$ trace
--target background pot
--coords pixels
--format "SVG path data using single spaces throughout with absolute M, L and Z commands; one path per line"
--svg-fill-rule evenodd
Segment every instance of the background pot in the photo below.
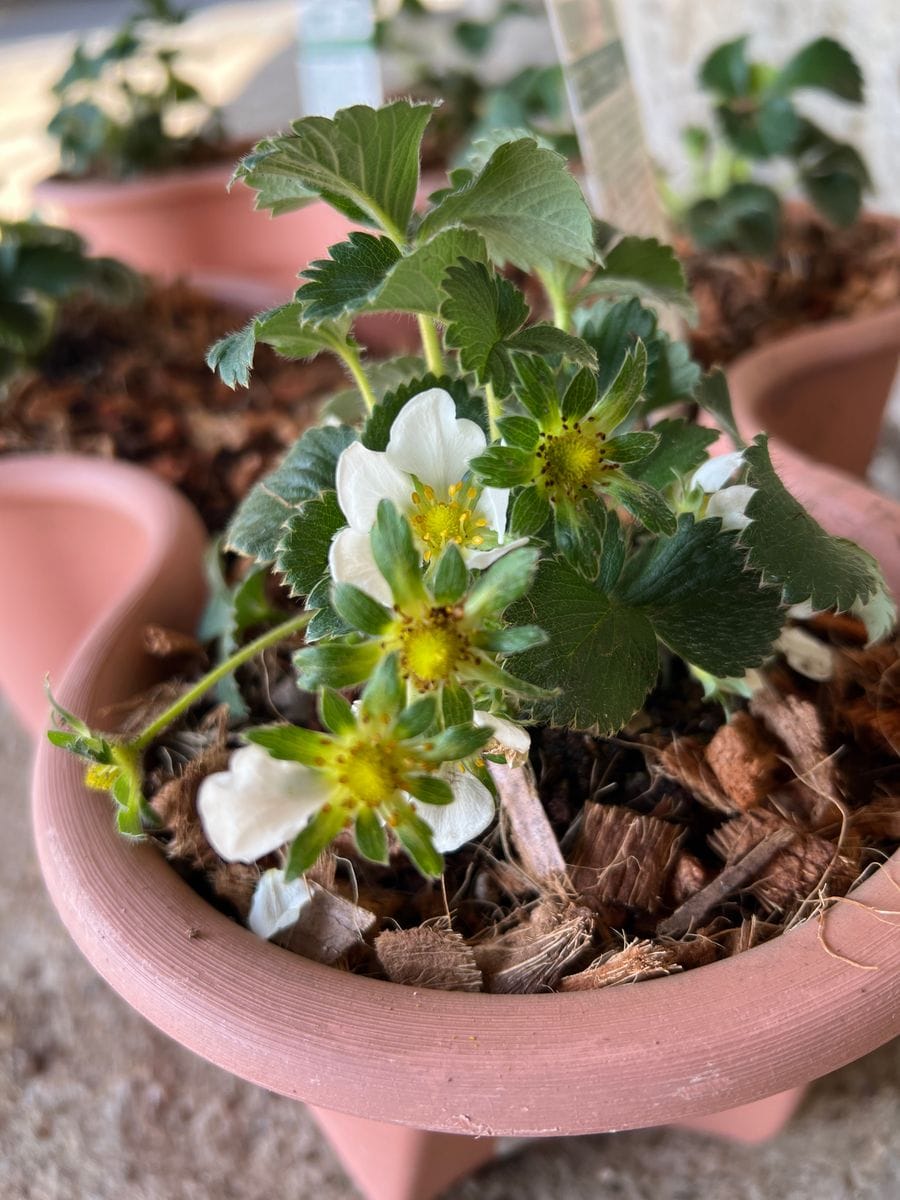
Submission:
M 373 1198 L 424 1197 L 493 1152 L 486 1142 L 456 1141 L 459 1134 L 530 1136 L 586 1133 L 695 1119 L 796 1087 L 869 1051 L 898 1032 L 900 1005 L 900 940 L 892 929 L 857 906 L 838 906 L 828 915 L 828 939 L 834 948 L 878 970 L 869 973 L 827 956 L 811 922 L 750 952 L 685 974 L 591 994 L 491 996 L 423 992 L 333 971 L 262 942 L 207 905 L 150 846 L 130 846 L 115 834 L 106 803 L 82 787 L 79 763 L 44 744 L 38 751 L 34 787 L 35 832 L 44 878 L 66 925 L 95 968 L 139 1011 L 184 1045 L 244 1078 L 322 1108 L 319 1118 Z M 126 544 L 143 536 L 153 551 L 134 555 L 133 574 L 84 640 L 59 692 L 65 704 L 102 722 L 105 708 L 147 683 L 158 669 L 142 649 L 141 630 L 148 619 L 190 628 L 201 596 L 199 550 L 183 502 L 171 495 L 164 538 L 147 532 L 150 491 L 132 503 L 129 484 L 167 491 L 131 467 L 90 463 L 95 508 L 113 507 L 121 518 L 118 537 Z M 900 585 L 900 508 L 826 468 L 807 468 L 797 456 L 789 465 L 808 500 L 838 517 L 833 525 L 883 554 L 894 586 Z M 882 871 L 855 894 L 864 905 L 896 908 L 896 888 Z M 80 544 L 92 545 L 92 514 L 84 507 Z M 120 472 L 116 488 L 97 484 L 106 470 Z M 384 1120 L 412 1128 L 384 1130 Z M 440 1131 L 436 1139 L 415 1129 Z M 888 869 L 900 872 L 900 855 Z

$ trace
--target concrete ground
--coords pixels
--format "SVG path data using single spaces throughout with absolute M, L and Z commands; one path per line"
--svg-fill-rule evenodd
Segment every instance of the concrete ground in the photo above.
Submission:
M 302 1200 L 351 1200 L 356 1194 L 302 1106 L 231 1077 L 173 1043 L 133 1012 L 97 977 L 72 944 L 45 895 L 32 846 L 28 807 L 30 745 L 8 714 L 0 708 L 0 779 L 4 780 L 5 815 L 0 860 L 0 1200 Z M 785 1134 L 762 1148 L 737 1147 L 694 1134 L 657 1130 L 536 1143 L 451 1190 L 447 1200 L 887 1200 L 900 1195 L 900 1045 L 900 1040 L 816 1084 Z

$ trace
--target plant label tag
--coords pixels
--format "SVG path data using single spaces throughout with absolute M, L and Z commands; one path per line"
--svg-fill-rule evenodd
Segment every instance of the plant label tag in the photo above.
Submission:
M 333 116 L 338 109 L 361 103 L 377 108 L 384 101 L 379 59 L 374 43 L 375 17 L 372 0 L 298 0 L 299 31 L 298 48 L 298 75 L 303 115 Z
M 585 170 L 588 197 L 596 214 L 625 232 L 647 236 L 666 237 L 666 227 L 650 160 L 645 146 L 637 103 L 632 86 L 613 0 L 546 0 L 546 6 L 566 84 Z

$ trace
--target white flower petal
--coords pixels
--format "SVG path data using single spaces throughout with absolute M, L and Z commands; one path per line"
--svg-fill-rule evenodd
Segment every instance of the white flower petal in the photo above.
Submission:
M 433 388 L 416 396 L 405 405 L 394 421 L 386 454 L 389 461 L 395 467 L 417 477 L 422 483 L 442 492 L 465 475 L 470 460 L 483 452 L 486 446 L 486 438 L 483 431 L 472 421 L 457 418 L 454 400 L 444 389 Z
M 531 746 L 531 740 L 526 729 L 510 721 L 483 710 L 475 710 L 473 714 L 473 722 L 476 726 L 492 729 L 492 740 L 484 748 L 483 753 L 498 753 L 503 755 L 511 766 L 521 766 L 528 758 Z
M 322 774 L 297 763 L 273 759 L 261 746 L 249 745 L 232 754 L 228 771 L 214 773 L 203 780 L 198 791 L 197 808 L 207 839 L 215 851 L 226 861 L 252 863 L 289 841 L 305 826 L 309 818 L 327 801 L 330 789 Z
M 482 492 L 477 505 L 488 522 L 489 527 L 499 535 L 500 544 L 502 545 L 506 532 L 509 489 L 504 489 L 485 487 Z
M 797 604 L 790 606 L 787 610 L 788 615 L 796 620 L 808 620 L 820 610 L 813 609 L 811 597 L 806 600 Z
M 721 517 L 723 530 L 742 530 L 752 521 L 745 513 L 746 506 L 757 489 L 746 485 L 735 485 L 715 492 L 709 499 L 706 513 L 707 517 Z
M 730 453 L 712 457 L 695 471 L 691 481 L 691 488 L 698 488 L 707 493 L 712 493 L 724 487 L 732 476 L 743 463 L 743 451 L 738 451 Z
M 787 626 L 780 634 L 773 646 L 785 656 L 789 665 L 797 672 L 814 681 L 823 682 L 832 678 L 834 670 L 834 654 L 830 647 L 801 628 L 794 626 Z
M 415 808 L 417 812 L 431 829 L 435 848 L 442 853 L 452 852 L 477 836 L 490 824 L 494 816 L 494 802 L 490 792 L 480 781 L 467 772 L 460 772 L 456 767 L 449 767 L 439 773 L 449 782 L 455 798 L 450 804 L 441 806 L 418 803 Z
M 468 548 L 462 548 L 462 557 L 469 567 L 481 570 L 485 568 L 513 549 L 529 544 L 529 540 L 526 536 L 503 545 L 487 550 L 475 550 Z
M 269 939 L 280 931 L 295 924 L 303 907 L 311 898 L 311 890 L 301 877 L 286 882 L 283 870 L 275 867 L 264 871 L 257 884 L 251 903 L 247 923 L 252 932 L 265 939 Z
M 391 464 L 386 454 L 369 450 L 359 442 L 354 442 L 339 455 L 336 470 L 336 487 L 338 503 L 351 528 L 361 532 L 368 532 L 374 525 L 379 502 L 383 499 L 391 500 L 402 512 L 408 509 L 411 501 L 412 484 L 408 476 Z
M 346 528 L 335 534 L 329 549 L 329 570 L 334 581 L 351 583 L 386 605 L 391 606 L 393 602 L 389 586 L 376 565 L 372 552 L 369 534 Z

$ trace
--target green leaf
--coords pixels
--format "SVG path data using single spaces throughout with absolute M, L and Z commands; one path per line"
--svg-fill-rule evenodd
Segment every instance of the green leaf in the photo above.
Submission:
M 295 299 L 303 304 L 305 317 L 312 322 L 337 318 L 348 312 L 355 313 L 365 307 L 381 288 L 387 273 L 400 257 L 400 251 L 390 239 L 362 232 L 351 232 L 348 241 L 331 246 L 328 259 L 313 261 L 301 274 L 308 282 L 298 289 Z
M 545 493 L 541 492 L 535 487 L 526 487 L 518 494 L 513 503 L 509 519 L 511 532 L 516 536 L 534 537 L 542 531 L 550 518 L 551 513 L 549 501 Z
M 770 188 L 760 184 L 747 182 L 734 184 L 718 199 L 702 199 L 690 207 L 686 215 L 688 233 L 700 249 L 714 251 L 726 250 L 763 256 L 770 254 L 777 243 L 780 230 L 781 205 L 777 194 Z
M 682 266 L 672 247 L 652 238 L 624 236 L 604 255 L 604 265 L 596 270 L 583 293 L 592 296 L 609 296 L 632 295 L 646 301 L 674 307 L 690 319 L 695 314 L 695 307 L 690 295 Z
M 432 236 L 437 230 L 460 225 L 482 234 L 492 261 L 499 265 L 509 262 L 525 271 L 552 267 L 557 260 L 587 267 L 593 256 L 593 230 L 591 216 L 578 184 L 568 172 L 563 157 L 527 138 L 499 146 L 474 181 L 450 193 L 426 216 L 420 228 L 419 239 Z
M 312 357 L 324 350 L 334 350 L 345 345 L 349 326 L 346 321 L 335 321 L 312 323 L 305 320 L 303 306 L 295 301 L 257 315 L 242 329 L 219 340 L 209 348 L 206 358 L 207 365 L 231 388 L 248 386 L 256 346 L 258 342 L 269 344 L 283 357 L 300 360 Z
M 341 641 L 324 641 L 311 646 L 306 646 L 296 652 L 293 657 L 298 686 L 303 690 L 313 692 L 322 687 L 341 689 L 354 686 L 369 678 L 379 661 L 380 653 L 378 643 L 371 641 L 356 643 Z
M 533 577 L 539 555 L 538 549 L 523 546 L 509 551 L 489 566 L 486 570 L 479 574 L 465 601 L 465 614 L 470 621 L 475 622 L 501 615 L 506 608 L 527 590 Z
M 406 790 L 413 796 L 421 802 L 432 805 L 444 806 L 453 802 L 453 793 L 448 782 L 433 775 L 420 774 L 408 776 L 405 782 Z
M 837 171 L 830 173 L 810 172 L 801 175 L 802 186 L 814 208 L 828 220 L 840 227 L 848 227 L 856 221 L 862 206 L 863 190 L 857 178 L 845 172 Z
M 437 564 L 432 585 L 432 591 L 436 602 L 441 605 L 455 604 L 465 592 L 468 580 L 468 573 L 460 551 L 454 544 L 450 543 L 446 547 Z
M 649 617 L 616 601 L 563 562 L 551 559 L 542 561 L 529 594 L 510 611 L 510 620 L 540 625 L 549 635 L 549 642 L 517 657 L 516 668 L 520 675 L 535 685 L 558 692 L 551 698 L 529 706 L 533 718 L 612 735 L 638 710 L 656 679 L 658 668 L 657 642 Z
M 703 427 L 683 419 L 665 419 L 653 425 L 653 431 L 659 436 L 659 442 L 648 456 L 628 467 L 627 473 L 633 478 L 639 479 L 657 489 L 662 490 L 696 469 L 706 460 L 708 447 L 718 439 L 717 431 Z
M 319 715 L 321 723 L 334 734 L 338 735 L 355 731 L 358 726 L 350 703 L 339 693 L 331 689 L 326 688 L 320 693 L 319 704 Z
M 778 73 L 772 85 L 775 89 L 786 91 L 798 88 L 814 88 L 826 91 L 848 102 L 861 103 L 863 99 L 863 78 L 861 70 L 850 52 L 832 38 L 822 37 L 811 42 L 799 50 Z
M 675 532 L 676 524 L 675 516 L 665 499 L 659 491 L 644 481 L 632 478 L 622 472 L 618 472 L 604 479 L 604 488 L 619 503 L 648 529 L 653 532 L 669 535 Z
M 324 735 L 303 727 L 280 723 L 266 726 L 261 726 L 244 730 L 242 736 L 246 741 L 263 747 L 273 758 L 288 761 L 295 761 L 307 766 L 312 766 L 322 761 L 323 751 L 329 748 L 330 743 Z
M 747 484 L 757 489 L 744 510 L 751 523 L 741 532 L 740 543 L 749 549 L 748 562 L 767 581 L 781 586 L 784 604 L 794 604 L 809 600 L 815 610 L 835 609 L 846 612 L 858 601 L 865 602 L 885 587 L 876 559 L 854 543 L 828 534 L 787 490 L 775 472 L 769 456 L 767 436 L 759 434 L 743 456 L 748 467 Z
M 481 262 L 487 262 L 487 251 L 483 238 L 473 230 L 455 228 L 444 230 L 403 257 L 388 272 L 381 290 L 369 305 L 371 311 L 395 311 L 420 313 L 437 318 L 444 298 L 442 284 L 448 268 L 463 258 Z
M 395 385 L 394 390 L 387 391 L 371 413 L 361 435 L 362 444 L 369 450 L 384 451 L 389 443 L 391 429 L 398 414 L 411 399 L 425 391 L 438 388 L 448 392 L 455 401 L 457 417 L 474 421 L 487 435 L 488 429 L 487 417 L 483 399 L 470 393 L 464 380 L 416 372 L 414 377 Z
M 750 667 L 758 666 L 770 653 L 784 620 L 779 589 L 763 586 L 759 574 L 746 570 L 745 555 L 734 533 L 722 531 L 719 519 L 695 522 L 690 514 L 682 517 L 674 537 L 648 543 L 629 561 L 616 589 L 617 600 L 648 615 L 656 635 L 681 657 L 717 677 L 741 676 Z
M 356 437 L 355 431 L 345 426 L 325 426 L 308 429 L 288 452 L 279 467 L 256 485 L 240 505 L 225 534 L 225 547 L 261 562 L 272 562 L 277 557 L 285 523 L 299 505 L 306 501 L 321 498 L 326 506 L 333 503 L 320 496 L 324 492 L 333 491 L 335 484 L 335 471 L 338 456 Z
M 306 597 L 327 572 L 329 551 L 334 535 L 346 525 L 346 520 L 339 507 L 335 491 L 328 491 L 303 503 L 297 511 L 289 514 L 282 524 L 276 552 L 275 569 L 283 578 L 293 597 Z
M 395 820 L 394 831 L 413 863 L 421 873 L 427 877 L 439 877 L 443 871 L 443 858 L 434 847 L 430 828 L 414 811 L 410 805 L 395 805 Z
M 699 73 L 699 82 L 705 88 L 713 91 L 724 97 L 733 98 L 745 96 L 750 89 L 751 79 L 750 65 L 746 56 L 747 37 L 745 36 L 719 46 L 704 60 Z
M 389 860 L 389 855 L 387 835 L 383 824 L 374 810 L 370 808 L 363 808 L 358 812 L 355 823 L 354 835 L 357 848 L 362 855 L 371 861 L 387 864 Z
M 378 109 L 358 105 L 338 111 L 333 119 L 319 116 L 305 117 L 292 123 L 291 132 L 268 139 L 255 151 L 250 168 L 242 173 L 247 183 L 261 194 L 258 201 L 273 209 L 280 201 L 278 181 L 284 179 L 287 189 L 302 200 L 302 189 L 313 192 L 353 220 L 379 224 L 391 237 L 404 234 L 412 214 L 419 177 L 419 155 L 421 139 L 434 107 L 400 100 Z
M 726 375 L 720 368 L 715 368 L 701 379 L 695 393 L 695 398 L 698 405 L 714 417 L 719 428 L 728 434 L 737 449 L 741 449 L 746 445 L 738 430 L 733 413 L 729 387 Z
M 481 384 L 492 383 L 499 395 L 506 396 L 512 388 L 512 372 L 509 351 L 505 343 L 526 320 L 529 312 L 523 296 L 510 282 L 491 272 L 484 264 L 465 259 L 447 271 L 444 287 L 447 297 L 441 306 L 441 317 L 446 322 L 445 343 L 460 350 L 460 362 L 465 370 L 474 372 Z
M 411 528 L 406 518 L 400 514 L 391 502 L 383 499 L 379 502 L 375 525 L 371 534 L 372 553 L 377 566 L 389 585 L 393 598 L 398 605 L 422 601 L 426 597 L 421 572 L 421 558 L 414 542 Z
M 332 805 L 322 809 L 312 817 L 307 825 L 297 836 L 292 844 L 284 873 L 286 881 L 290 881 L 312 868 L 321 854 L 331 843 L 348 822 L 347 813 L 340 805 Z
M 353 585 L 345 582 L 334 584 L 332 588 L 332 604 L 334 609 L 351 628 L 375 636 L 380 636 L 390 627 L 392 620 L 390 612 L 381 604 L 367 593 Z

